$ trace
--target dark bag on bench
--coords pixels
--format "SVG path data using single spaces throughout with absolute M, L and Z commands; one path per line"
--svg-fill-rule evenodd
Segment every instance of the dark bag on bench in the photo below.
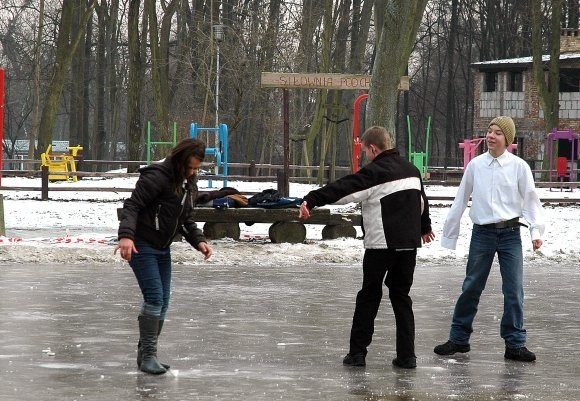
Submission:
M 274 189 L 266 189 L 259 193 L 254 195 L 248 199 L 248 206 L 253 207 L 261 207 L 260 203 L 269 202 L 275 202 L 279 201 L 281 197 L 278 191 Z
M 291 208 L 298 207 L 302 202 L 302 198 L 290 197 L 281 197 L 280 199 L 274 202 L 262 202 L 255 207 L 258 207 L 268 209 L 272 209 Z

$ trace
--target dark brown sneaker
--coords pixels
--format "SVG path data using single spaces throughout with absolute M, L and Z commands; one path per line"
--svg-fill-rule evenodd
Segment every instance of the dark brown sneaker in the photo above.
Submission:
M 343 362 L 344 365 L 355 367 L 362 367 L 366 366 L 365 358 L 365 354 L 361 352 L 362 353 L 351 354 L 349 353 L 344 357 Z
M 450 355 L 454 354 L 458 352 L 465 353 L 470 351 L 470 344 L 458 344 L 453 342 L 450 340 L 445 343 L 438 345 L 434 348 L 434 352 L 439 355 Z
M 416 363 L 416 358 L 414 357 L 404 358 L 400 358 L 398 357 L 392 360 L 392 365 L 399 368 L 408 369 L 412 369 L 416 368 L 417 364 Z
M 506 347 L 504 357 L 507 359 L 518 361 L 527 362 L 534 362 L 536 359 L 536 355 L 525 347 L 516 348 Z

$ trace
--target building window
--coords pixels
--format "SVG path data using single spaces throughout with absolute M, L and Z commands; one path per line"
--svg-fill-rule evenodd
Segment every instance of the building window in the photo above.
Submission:
M 580 69 L 560 69 L 560 92 L 580 92 Z
M 513 72 L 508 72 L 508 74 L 507 91 L 514 92 L 522 92 L 523 90 L 523 75 L 521 71 L 511 71 Z
M 497 73 L 495 72 L 485 72 L 484 75 L 484 84 L 483 91 L 486 92 L 495 92 L 497 89 Z

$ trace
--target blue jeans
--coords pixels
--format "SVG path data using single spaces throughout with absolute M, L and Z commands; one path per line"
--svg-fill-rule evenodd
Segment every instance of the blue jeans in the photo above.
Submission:
M 164 320 L 169 305 L 170 295 L 171 269 L 171 261 L 170 248 L 158 249 L 151 246 L 147 241 L 137 238 L 134 241 L 138 253 L 133 253 L 129 263 L 136 277 L 144 299 L 141 310 L 142 314 L 157 316 L 160 320 Z
M 523 258 L 520 231 L 519 227 L 504 228 L 500 229 L 492 228 L 485 228 L 474 224 L 471 240 L 466 270 L 466 277 L 463 283 L 462 292 L 456 303 L 450 333 L 449 339 L 458 344 L 468 344 L 470 336 L 473 331 L 472 324 L 478 309 L 478 304 L 489 275 L 495 254 L 497 253 L 502 281 L 502 289 L 504 300 L 504 308 L 500 328 L 500 335 L 504 339 L 506 346 L 517 348 L 525 346 L 526 340 L 526 331 L 523 327 L 523 305 L 524 301 L 523 280 Z

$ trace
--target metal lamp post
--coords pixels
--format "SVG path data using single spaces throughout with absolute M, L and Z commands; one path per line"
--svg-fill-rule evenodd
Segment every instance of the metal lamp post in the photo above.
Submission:
M 219 91 L 220 69 L 220 56 L 219 43 L 223 40 L 224 36 L 224 26 L 221 24 L 213 25 L 213 35 L 216 42 L 216 70 L 215 105 L 215 124 L 216 128 L 219 127 L 219 115 L 218 117 L 219 109 Z

